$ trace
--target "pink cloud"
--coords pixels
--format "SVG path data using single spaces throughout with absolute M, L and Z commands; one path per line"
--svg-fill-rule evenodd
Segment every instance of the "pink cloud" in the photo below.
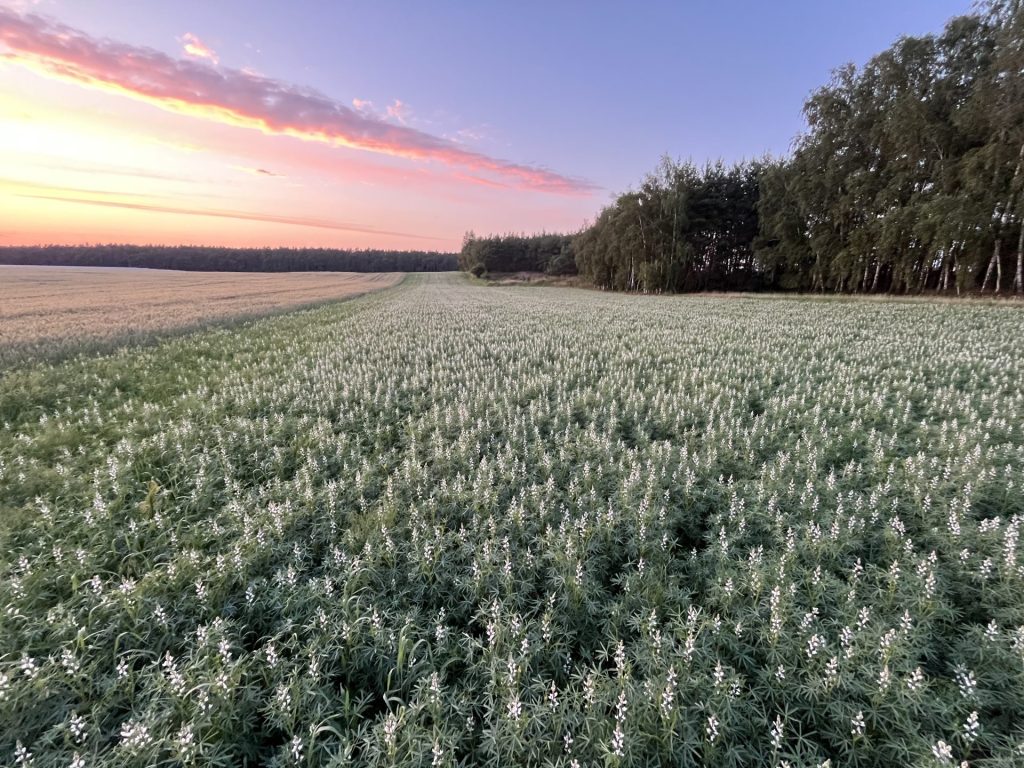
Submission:
M 407 125 L 407 120 L 411 113 L 409 106 L 396 98 L 393 103 L 387 107 L 387 115 L 394 120 L 403 125 Z
M 206 45 L 195 35 L 191 33 L 185 33 L 181 39 L 183 46 L 184 53 L 188 56 L 199 59 L 204 59 L 216 64 L 219 60 L 217 54 L 210 47 Z
M 0 44 L 7 48 L 0 58 L 55 78 L 141 100 L 173 112 L 306 140 L 417 160 L 433 161 L 496 177 L 518 188 L 567 195 L 587 195 L 596 190 L 592 184 L 540 167 L 516 163 L 469 150 L 450 141 L 403 125 L 397 125 L 350 107 L 312 90 L 236 69 L 211 67 L 203 63 L 171 57 L 158 51 L 95 38 L 60 23 L 35 15 L 23 16 L 0 7 Z

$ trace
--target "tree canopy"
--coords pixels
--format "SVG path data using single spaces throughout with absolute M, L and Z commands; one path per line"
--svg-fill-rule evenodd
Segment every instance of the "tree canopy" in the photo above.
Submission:
M 803 106 L 807 124 L 789 157 L 701 167 L 667 158 L 634 189 L 620 195 L 588 226 L 556 248 L 560 270 L 570 252 L 583 279 L 603 288 L 652 292 L 708 290 L 781 290 L 913 293 L 927 291 L 1024 293 L 1024 9 L 1020 0 L 991 0 L 970 14 L 951 19 L 940 34 L 902 38 L 862 66 L 844 65 Z M 460 267 L 478 272 L 550 269 L 551 259 L 528 247 L 536 242 L 559 243 L 559 236 L 480 238 L 469 235 L 460 256 Z
M 125 267 L 203 271 L 278 272 L 290 271 L 417 272 L 452 271 L 458 269 L 457 255 L 450 253 L 419 251 L 399 251 L 379 249 L 353 250 L 314 248 L 231 248 L 192 246 L 161 246 L 113 244 L 90 246 L 32 246 L 0 247 L 0 264 Z
M 458 256 L 459 268 L 477 275 L 489 273 L 538 272 L 556 275 L 576 274 L 576 262 L 572 249 L 572 236 L 546 233 L 532 236 L 513 234 L 478 237 L 472 232 L 468 232 L 464 239 L 462 249 Z

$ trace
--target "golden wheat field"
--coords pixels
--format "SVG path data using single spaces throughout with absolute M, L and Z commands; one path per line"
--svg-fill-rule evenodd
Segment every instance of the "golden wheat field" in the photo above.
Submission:
M 396 285 L 403 277 L 402 273 L 346 273 L 342 272 L 268 273 L 181 272 L 165 270 L 89 267 L 0 266 L 0 348 L 54 342 L 97 341 L 189 327 L 212 321 L 259 314 L 350 297 Z

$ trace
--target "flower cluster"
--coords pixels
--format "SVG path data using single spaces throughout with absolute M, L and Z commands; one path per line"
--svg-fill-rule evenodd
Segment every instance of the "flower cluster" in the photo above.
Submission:
M 0 763 L 44 765 L 430 764 L 855 766 L 1018 763 L 1024 708 L 1024 565 L 1018 544 L 1024 505 L 1024 340 L 1017 310 L 990 306 L 620 296 L 561 289 L 485 288 L 445 275 L 411 277 L 399 288 L 353 301 L 144 347 L 9 372 L 0 379 L 0 723 Z

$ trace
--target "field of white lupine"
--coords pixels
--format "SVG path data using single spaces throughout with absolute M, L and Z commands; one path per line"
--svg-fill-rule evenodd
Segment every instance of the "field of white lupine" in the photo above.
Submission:
M 33 365 L 0 375 L 0 764 L 47 766 L 417 765 L 1024 766 L 1024 563 L 1018 542 L 1024 510 L 1024 312 L 1006 307 L 771 299 L 618 296 L 570 289 L 487 288 L 449 275 L 410 277 L 401 287 L 351 302 L 96 356 Z

